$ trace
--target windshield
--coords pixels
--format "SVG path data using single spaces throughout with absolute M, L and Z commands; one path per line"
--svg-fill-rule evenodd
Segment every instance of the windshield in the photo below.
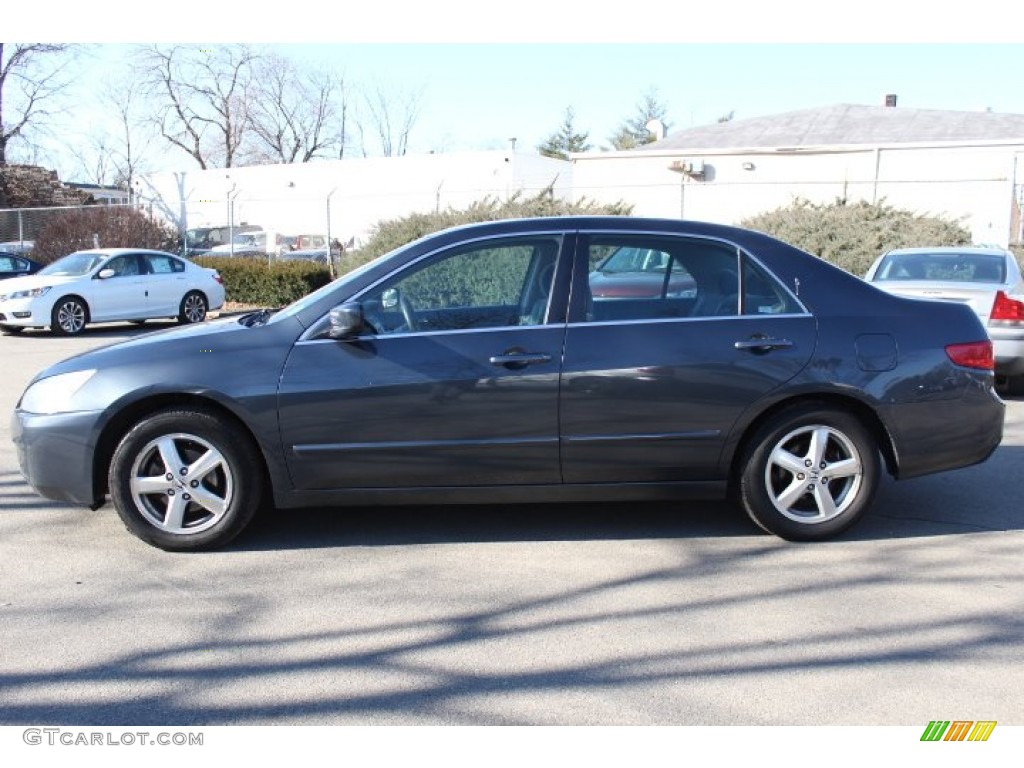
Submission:
M 998 255 L 953 253 L 889 254 L 879 267 L 874 278 L 878 281 L 927 281 L 1001 283 L 1006 280 L 1006 266 L 1004 258 Z
M 81 276 L 90 272 L 107 257 L 103 253 L 77 252 L 64 257 L 41 269 L 37 274 L 41 275 L 62 276 Z
M 191 229 L 186 231 L 185 237 L 186 244 L 190 246 L 206 242 L 210 231 L 209 229 Z

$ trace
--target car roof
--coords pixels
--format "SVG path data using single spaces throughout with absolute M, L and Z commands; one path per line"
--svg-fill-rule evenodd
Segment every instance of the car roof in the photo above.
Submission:
M 96 254 L 104 256 L 115 256 L 127 254 L 149 254 L 179 257 L 175 254 L 159 250 L 140 248 L 130 248 L 119 247 L 115 248 L 97 248 L 81 249 L 72 253 L 81 253 Z

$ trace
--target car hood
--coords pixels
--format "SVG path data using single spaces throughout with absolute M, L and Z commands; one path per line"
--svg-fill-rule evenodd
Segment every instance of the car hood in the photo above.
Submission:
M 294 341 L 305 328 L 294 318 L 272 325 L 246 326 L 237 315 L 211 321 L 146 333 L 133 338 L 98 347 L 63 360 L 40 372 L 33 380 L 86 369 L 99 369 L 116 378 L 118 370 L 124 366 L 137 370 L 142 362 L 155 386 L 181 384 L 192 378 L 207 378 L 214 383 L 232 378 L 232 371 L 240 369 L 249 373 L 269 358 L 275 360 L 265 369 L 275 378 Z
M 23 290 L 29 290 L 46 286 L 62 285 L 82 280 L 84 276 L 39 275 L 35 274 L 5 280 L 0 288 L 0 296 Z

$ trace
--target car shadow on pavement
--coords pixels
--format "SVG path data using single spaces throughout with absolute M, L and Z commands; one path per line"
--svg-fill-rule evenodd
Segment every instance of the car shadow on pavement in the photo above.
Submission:
M 767 536 L 737 507 L 726 501 L 636 502 L 626 503 L 360 507 L 269 511 L 257 517 L 248 530 L 227 548 L 240 551 L 472 542 L 694 539 L 721 537 Z M 899 482 L 885 476 L 871 509 L 855 527 L 833 541 L 887 540 L 1024 529 L 1024 476 L 1013 468 L 1024 465 L 1024 446 L 1002 446 L 988 461 L 975 467 Z
M 149 320 L 142 324 L 124 323 L 115 323 L 88 325 L 80 333 L 70 337 L 65 335 L 56 334 L 48 329 L 27 329 L 19 333 L 7 335 L 6 338 L 16 341 L 21 340 L 29 340 L 36 341 L 45 339 L 66 341 L 70 339 L 83 338 L 81 339 L 110 337 L 114 340 L 133 337 L 160 330 L 164 330 L 178 326 L 178 322 L 174 320 Z
M 629 540 L 739 536 L 757 533 L 756 527 L 738 510 L 724 502 L 688 502 L 685 508 L 670 502 L 641 502 L 637 503 L 568 503 L 505 505 L 393 506 L 275 510 L 262 514 L 230 548 L 244 550 L 267 550 L 319 547 L 382 546 L 478 542 Z

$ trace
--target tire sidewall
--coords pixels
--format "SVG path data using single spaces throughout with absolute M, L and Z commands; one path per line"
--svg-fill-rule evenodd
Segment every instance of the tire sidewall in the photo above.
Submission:
M 834 537 L 854 524 L 870 508 L 880 480 L 881 466 L 877 444 L 868 429 L 852 413 L 823 406 L 798 406 L 779 413 L 756 432 L 743 458 L 740 473 L 739 495 L 742 506 L 754 522 L 768 532 L 792 541 L 815 541 Z M 820 523 L 801 523 L 790 519 L 775 508 L 765 481 L 766 468 L 772 451 L 786 435 L 803 427 L 816 425 L 826 426 L 841 433 L 853 444 L 860 456 L 862 468 L 861 484 L 854 502 L 838 516 Z
M 189 291 L 182 299 L 179 309 L 178 319 L 181 324 L 191 324 L 201 322 L 206 319 L 209 309 L 209 303 L 205 296 L 200 291 Z M 186 306 L 190 298 L 196 297 L 202 300 L 204 309 L 202 318 L 198 320 L 194 320 L 190 319 L 186 312 Z
M 130 532 L 147 543 L 169 551 L 186 551 L 206 549 L 222 546 L 236 537 L 251 521 L 262 502 L 264 494 L 264 476 L 260 469 L 262 461 L 248 434 L 232 422 L 205 410 L 176 409 L 163 411 L 146 417 L 128 431 L 114 451 L 108 474 L 108 486 L 115 509 Z M 137 507 L 131 489 L 131 474 L 133 465 L 140 452 L 153 440 L 174 433 L 186 433 L 205 440 L 224 456 L 234 479 L 234 495 L 223 517 L 210 528 L 194 534 L 173 534 L 155 527 Z
M 89 311 L 85 302 L 73 296 L 65 296 L 55 302 L 51 311 L 51 324 L 50 329 L 53 334 L 64 336 L 76 335 L 82 332 L 89 321 Z M 81 327 L 74 331 L 68 331 L 61 326 L 58 319 L 61 308 L 72 303 L 77 305 L 81 308 L 83 316 L 83 323 Z

